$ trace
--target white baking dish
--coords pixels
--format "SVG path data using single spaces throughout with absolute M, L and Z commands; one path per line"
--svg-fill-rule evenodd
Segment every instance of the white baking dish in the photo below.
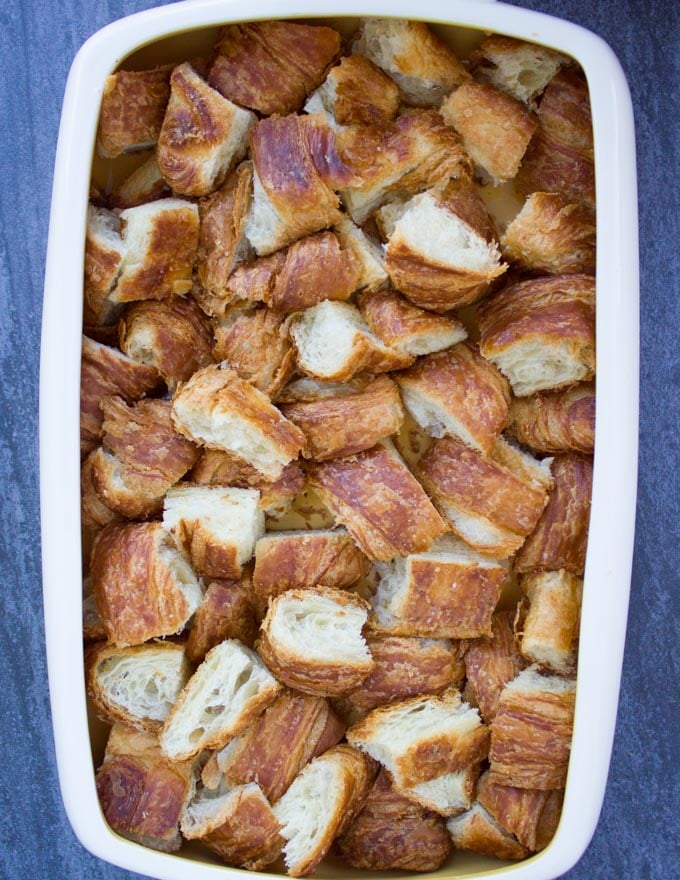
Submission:
M 637 456 L 638 346 L 638 276 L 636 184 L 632 111 L 628 89 L 616 57 L 598 37 L 570 23 L 506 5 L 457 0 L 328 0 L 323 17 L 389 16 L 421 19 L 457 28 L 449 32 L 457 46 L 475 36 L 457 30 L 462 27 L 511 35 L 541 43 L 572 55 L 584 69 L 589 85 L 594 127 L 597 201 L 597 423 L 592 508 L 582 613 L 575 728 L 563 813 L 558 832 L 546 850 L 519 864 L 510 864 L 460 852 L 437 874 L 441 877 L 511 877 L 515 880 L 549 880 L 569 869 L 583 853 L 594 831 L 603 799 L 614 730 L 625 633 L 633 541 Z M 99 106 L 105 77 L 129 54 L 159 39 L 228 22 L 256 18 L 319 18 L 319 4 L 313 0 L 271 0 L 257 8 L 243 0 L 189 0 L 126 18 L 95 34 L 81 49 L 72 66 L 65 95 L 56 160 L 44 297 L 40 402 L 42 541 L 45 619 L 53 724 L 62 794 L 69 819 L 84 846 L 103 859 L 139 873 L 169 880 L 211 880 L 236 874 L 201 849 L 184 848 L 180 855 L 167 855 L 136 845 L 111 832 L 102 817 L 95 789 L 92 741 L 97 740 L 96 722 L 88 723 L 82 660 L 79 470 L 79 387 L 83 254 L 89 181 Z M 363 876 L 358 872 L 327 862 L 316 871 L 319 877 Z M 197 36 L 188 34 L 170 44 L 192 46 Z

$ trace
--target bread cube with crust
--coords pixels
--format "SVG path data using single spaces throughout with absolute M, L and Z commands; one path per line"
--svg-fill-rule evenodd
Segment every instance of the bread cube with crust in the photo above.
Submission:
M 477 788 L 477 800 L 496 820 L 502 827 L 515 836 L 521 845 L 534 852 L 544 849 L 553 837 L 559 821 L 564 794 L 562 790 L 545 791 L 503 786 L 490 782 L 490 773 L 486 772 L 480 777 Z
M 342 58 L 336 66 L 332 67 L 322 85 L 310 96 L 305 105 L 305 112 L 325 114 L 330 123 L 340 126 L 353 125 L 363 125 L 392 120 L 396 114 L 400 103 L 400 92 L 396 82 L 364 55 L 354 54 Z
M 89 203 L 88 208 L 85 247 L 84 300 L 84 323 L 97 326 L 114 323 L 122 308 L 108 299 L 115 287 L 122 267 L 126 249 L 126 245 L 121 234 L 121 223 L 118 214 L 105 208 Z
M 524 598 L 519 605 L 515 621 L 515 632 L 519 651 L 527 660 L 541 668 L 558 674 L 567 675 L 575 672 L 581 601 L 583 584 L 581 579 L 564 570 L 545 572 L 534 572 L 521 577 L 520 584 Z
M 592 453 L 594 448 L 595 420 L 595 388 L 593 382 L 575 384 L 556 391 L 539 392 L 533 395 L 513 399 L 510 409 L 507 433 L 522 443 L 539 452 L 548 453 L 572 452 Z
M 172 65 L 166 65 L 152 70 L 132 71 L 120 70 L 105 79 L 97 138 L 97 151 L 103 158 L 114 158 L 123 153 L 153 147 L 157 142 L 170 93 L 169 81 Z
M 528 849 L 520 844 L 513 834 L 500 825 L 496 820 L 479 802 L 475 802 L 469 810 L 448 820 L 447 827 L 456 849 L 469 850 L 484 855 L 506 860 L 517 860 L 525 858 L 530 854 Z
M 259 622 L 252 604 L 252 585 L 249 577 L 245 574 L 240 580 L 214 579 L 210 580 L 206 588 L 203 601 L 194 616 L 185 647 L 186 655 L 192 663 L 198 664 L 204 659 L 209 650 L 226 639 L 237 639 L 248 647 L 253 647 L 259 628 Z

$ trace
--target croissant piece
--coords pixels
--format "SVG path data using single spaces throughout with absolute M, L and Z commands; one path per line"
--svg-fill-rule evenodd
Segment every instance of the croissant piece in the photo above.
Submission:
M 578 577 L 563 570 L 548 572 L 536 572 L 522 576 L 520 585 L 525 598 L 519 605 L 515 621 L 515 629 L 518 647 L 523 656 L 543 669 L 560 674 L 573 674 L 575 670 L 582 588 L 582 582 Z
M 191 662 L 197 664 L 202 662 L 209 650 L 226 639 L 237 639 L 248 647 L 253 647 L 259 627 L 251 601 L 251 582 L 245 575 L 241 580 L 211 580 L 205 592 L 203 602 L 196 611 L 185 647 L 186 655 Z
M 311 96 L 305 104 L 305 111 L 309 113 L 326 113 L 336 125 L 367 125 L 392 120 L 396 114 L 400 103 L 399 88 L 394 80 L 384 73 L 376 64 L 363 55 L 355 54 L 342 58 L 337 65 L 331 68 L 324 82 Z
M 527 663 L 516 648 L 513 626 L 515 611 L 500 611 L 493 614 L 491 621 L 491 635 L 469 641 L 464 657 L 465 671 L 467 679 L 464 695 L 472 705 L 478 706 L 483 719 L 488 723 L 492 721 L 497 712 L 501 693 L 508 682 L 514 679 Z
M 488 772 L 479 779 L 477 795 L 479 803 L 493 816 L 500 825 L 515 836 L 521 845 L 532 851 L 538 851 L 544 849 L 553 837 L 559 821 L 564 793 L 560 790 L 544 791 L 509 787 L 491 783 Z
M 476 802 L 469 811 L 448 820 L 447 827 L 455 849 L 468 850 L 501 859 L 516 860 L 526 858 L 529 854 L 528 849 L 521 845 L 514 836 L 499 824 L 494 818 L 480 803 Z
M 81 522 L 84 527 L 100 528 L 120 519 L 119 515 L 106 505 L 99 495 L 95 487 L 93 479 L 93 469 L 97 452 L 96 450 L 86 457 L 81 466 Z
M 579 148 L 559 140 L 540 124 L 523 158 L 522 164 L 515 178 L 515 188 L 518 194 L 525 197 L 535 192 L 545 192 L 561 194 L 571 202 L 580 202 L 592 211 L 595 204 L 595 176 L 592 150 Z
M 510 410 L 507 431 L 519 441 L 537 451 L 550 453 L 569 452 L 593 453 L 594 444 L 595 422 L 595 389 L 593 383 L 580 383 L 554 392 L 540 392 L 534 395 L 513 399 Z
M 85 248 L 84 297 L 84 323 L 95 326 L 108 325 L 115 321 L 121 309 L 108 298 L 116 286 L 127 248 L 120 233 L 120 220 L 116 213 L 89 203 L 88 207 Z
M 120 70 L 106 78 L 104 86 L 97 139 L 97 151 L 103 158 L 113 158 L 125 152 L 150 148 L 157 142 L 170 93 L 169 79 L 172 65 L 167 65 L 153 70 L 135 71 Z
M 548 85 L 539 106 L 538 115 L 543 128 L 548 134 L 564 144 L 592 153 L 593 145 L 593 131 L 588 86 L 583 72 L 574 66 L 559 71 Z
M 109 201 L 112 207 L 119 209 L 130 208 L 171 196 L 171 190 L 160 171 L 157 156 L 155 152 L 151 156 L 114 187 L 109 197 Z

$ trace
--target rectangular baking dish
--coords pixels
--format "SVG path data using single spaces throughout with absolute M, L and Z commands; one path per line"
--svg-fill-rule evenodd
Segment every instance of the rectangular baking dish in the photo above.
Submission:
M 168 855 L 131 843 L 110 831 L 101 813 L 94 785 L 95 766 L 103 751 L 102 731 L 87 711 L 82 658 L 79 420 L 79 391 L 83 258 L 89 182 L 100 103 L 105 77 L 132 53 L 163 39 L 147 56 L 158 61 L 190 56 L 202 39 L 200 30 L 236 21 L 270 18 L 321 20 L 341 28 L 364 16 L 416 18 L 430 22 L 460 52 L 475 44 L 486 30 L 530 40 L 569 54 L 581 64 L 588 81 L 593 116 L 597 203 L 597 403 L 593 493 L 582 611 L 574 736 L 562 818 L 554 839 L 544 851 L 516 865 L 458 851 L 437 876 L 444 878 L 511 877 L 515 880 L 549 880 L 568 870 L 580 857 L 594 833 L 604 795 L 614 731 L 625 634 L 633 543 L 637 464 L 638 385 L 638 295 L 637 212 L 633 117 L 628 87 L 616 57 L 599 37 L 571 23 L 507 5 L 469 0 L 328 0 L 322 18 L 315 0 L 272 0 L 257 9 L 242 0 L 188 0 L 125 18 L 98 32 L 82 47 L 71 68 L 64 100 L 55 167 L 44 295 L 40 392 L 40 460 L 44 607 L 52 717 L 61 791 L 69 820 L 83 845 L 100 858 L 138 873 L 168 880 L 214 880 L 242 873 L 212 860 L 209 852 L 186 845 L 179 855 Z M 319 877 L 369 876 L 328 860 L 315 873 Z

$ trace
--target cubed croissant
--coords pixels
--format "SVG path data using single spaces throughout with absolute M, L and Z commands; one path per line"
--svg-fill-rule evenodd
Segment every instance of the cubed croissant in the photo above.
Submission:
M 176 66 L 170 78 L 170 96 L 159 137 L 157 154 L 159 167 L 163 176 L 175 193 L 187 196 L 205 196 L 220 186 L 233 166 L 244 156 L 248 146 L 248 134 L 257 117 L 251 111 L 245 110 L 224 97 L 201 78 L 188 62 Z
M 269 803 L 256 782 L 247 785 L 221 789 L 217 794 L 199 788 L 183 812 L 181 819 L 182 835 L 189 840 L 197 839 L 229 865 L 259 872 L 279 857 L 283 843 L 279 825 Z
M 403 421 L 404 413 L 398 387 L 392 380 L 385 376 L 370 378 L 358 377 L 347 383 L 328 383 L 302 380 L 292 384 L 284 391 L 280 409 L 285 416 L 302 430 L 306 438 L 304 457 L 319 461 L 352 454 L 368 449 L 399 430 Z
M 274 804 L 284 795 L 293 781 L 309 761 L 336 745 L 344 735 L 345 727 L 324 698 L 305 694 L 284 688 L 274 702 L 245 730 L 239 734 L 225 747 L 214 755 L 212 766 L 206 765 L 202 775 L 206 784 L 221 783 L 230 787 L 256 781 L 269 801 Z
M 593 212 L 582 204 L 572 202 L 565 196 L 558 193 L 535 192 L 528 196 L 522 209 L 507 227 L 501 239 L 502 250 L 505 257 L 520 269 L 556 275 L 578 273 L 595 274 L 595 224 Z
M 593 276 L 577 274 L 539 278 L 510 285 L 491 297 L 479 310 L 480 353 L 493 362 L 509 380 L 515 395 L 521 397 L 543 390 L 554 389 L 593 378 L 595 370 L 595 280 Z
M 539 105 L 538 115 L 544 129 L 562 143 L 587 151 L 593 149 L 593 129 L 588 87 L 584 73 L 580 68 L 572 66 L 560 70 L 550 82 Z
M 324 113 L 336 124 L 342 126 L 358 124 L 365 125 L 392 120 L 396 114 L 400 103 L 400 95 L 397 83 L 368 58 L 358 54 L 343 57 L 336 66 L 332 67 L 323 83 L 310 97 L 304 106 L 307 113 Z
M 321 696 L 337 696 L 355 688 L 369 675 L 375 665 L 362 634 L 362 628 L 367 620 L 369 605 L 359 595 L 320 585 L 312 588 L 288 590 L 271 600 L 262 626 L 258 650 L 266 664 L 283 684 L 305 693 Z
M 442 818 L 420 806 L 394 789 L 386 771 L 382 770 L 370 791 L 363 808 L 346 831 L 336 842 L 336 848 L 341 858 L 352 867 L 367 870 L 387 870 L 434 871 L 440 867 L 451 852 L 452 842 Z
M 349 743 L 365 751 L 389 771 L 398 790 L 402 790 L 450 773 L 462 770 L 486 758 L 489 742 L 489 730 L 481 721 L 478 711 L 463 703 L 458 691 L 451 689 L 438 696 L 423 695 L 376 708 L 346 732 Z
M 583 583 L 580 578 L 564 570 L 545 572 L 535 572 L 523 576 L 520 583 L 524 599 L 519 605 L 515 623 L 515 629 L 519 651 L 529 661 L 544 669 L 560 674 L 569 674 L 575 671 L 580 609 Z
M 237 639 L 248 647 L 252 647 L 256 638 L 259 626 L 251 600 L 252 588 L 249 577 L 245 576 L 238 580 L 211 580 L 206 589 L 202 605 L 195 613 L 185 648 L 186 656 L 195 664 L 202 662 L 209 650 L 226 639 Z
M 414 357 L 428 354 L 448 348 L 465 339 L 467 332 L 463 324 L 454 317 L 436 314 L 416 307 L 396 291 L 387 289 L 360 294 L 358 301 L 360 312 L 372 331 L 380 338 L 385 345 Z
M 308 481 L 337 520 L 345 526 L 366 555 L 372 560 L 381 561 L 427 550 L 434 540 L 446 532 L 446 527 L 419 482 L 415 479 L 394 449 L 380 444 L 371 449 L 355 455 L 312 465 L 308 468 Z
M 321 380 L 346 381 L 361 372 L 385 372 L 407 366 L 413 361 L 411 357 L 387 346 L 372 332 L 355 306 L 349 303 L 324 301 L 296 315 L 291 325 L 290 334 L 295 347 L 298 369 L 305 374 Z
M 338 589 L 349 588 L 369 572 L 370 563 L 345 529 L 272 531 L 259 538 L 255 547 L 255 563 L 253 573 L 253 598 L 264 614 L 269 599 L 293 588 L 303 589 L 321 584 Z
M 495 367 L 479 355 L 476 346 L 464 342 L 446 350 L 419 358 L 414 365 L 396 376 L 405 406 L 419 425 L 430 435 L 437 437 L 449 435 L 482 452 L 490 452 L 504 427 L 508 416 L 511 395 L 507 381 Z
M 95 450 L 86 457 L 81 466 L 81 524 L 87 528 L 100 528 L 122 518 L 105 504 L 98 494 L 93 481 L 93 468 L 98 450 Z
M 301 109 L 306 97 L 320 85 L 328 68 L 340 52 L 341 42 L 339 33 L 331 28 L 279 21 L 259 21 L 225 27 L 220 33 L 216 48 L 217 53 L 209 71 L 208 83 L 232 101 L 265 115 L 292 113 Z
M 562 808 L 563 794 L 562 790 L 543 791 L 503 786 L 492 783 L 487 772 L 479 778 L 477 790 L 478 801 L 496 820 L 505 829 L 516 837 L 520 844 L 532 852 L 544 849 L 551 840 L 557 828 Z
M 155 152 L 126 177 L 115 185 L 109 197 L 109 202 L 113 208 L 122 209 L 136 207 L 142 204 L 162 199 L 171 195 L 171 190 L 163 177 L 159 168 L 156 154 Z
M 131 402 L 139 399 L 159 385 L 161 380 L 157 370 L 153 367 L 138 363 L 114 348 L 83 336 L 82 341 L 80 398 L 80 439 L 81 455 L 86 455 L 98 445 L 103 421 L 103 413 L 99 407 L 103 398 L 113 395 L 120 395 L 124 400 Z
M 513 626 L 515 611 L 497 611 L 492 617 L 491 623 L 492 635 L 471 640 L 467 645 L 464 657 L 465 671 L 467 679 L 464 695 L 472 705 L 477 705 L 483 718 L 488 723 L 493 719 L 497 711 L 501 693 L 508 682 L 514 679 L 525 666 L 526 662 L 516 647 Z
M 485 456 L 449 436 L 434 442 L 418 464 L 418 477 L 455 534 L 479 552 L 499 558 L 510 556 L 518 549 L 534 528 L 548 500 L 548 491 L 551 487 L 550 460 L 540 462 L 512 447 L 500 437 L 489 456 Z
M 86 675 L 88 696 L 92 699 L 99 715 L 108 721 L 119 722 L 141 730 L 156 732 L 161 728 L 171 709 L 191 674 L 191 667 L 181 645 L 168 642 L 151 642 L 129 647 L 118 647 L 107 644 L 98 645 L 86 655 Z
M 214 355 L 216 360 L 225 362 L 243 379 L 247 380 L 267 396 L 273 398 L 291 377 L 295 369 L 295 353 L 289 337 L 289 330 L 292 318 L 268 308 L 236 309 L 214 323 Z
M 572 385 L 560 390 L 541 392 L 528 396 L 513 399 L 510 409 L 507 432 L 522 443 L 539 452 L 549 453 L 570 452 L 592 453 L 594 448 L 595 420 L 595 388 L 593 382 Z
M 364 803 L 374 779 L 376 771 L 371 761 L 358 750 L 344 744 L 332 748 L 310 762 L 274 806 L 274 813 L 282 828 L 281 834 L 287 840 L 283 851 L 287 874 L 297 877 L 310 874 L 329 850 L 335 838 L 346 830 Z
M 119 326 L 120 345 L 125 354 L 137 361 L 156 368 L 172 393 L 180 381 L 185 381 L 199 369 L 213 363 L 213 334 L 208 320 L 193 300 L 189 298 L 175 297 L 159 301 L 145 301 L 132 304 L 121 320 Z
M 448 820 L 447 827 L 455 848 L 462 850 L 470 850 L 484 855 L 507 860 L 517 860 L 525 858 L 530 854 L 528 849 L 520 844 L 514 835 L 501 826 L 496 820 L 479 802 L 475 802 L 469 811 Z
M 450 772 L 444 772 L 428 780 L 403 788 L 402 793 L 426 809 L 431 810 L 444 817 L 448 817 L 457 815 L 471 807 L 474 799 L 476 783 L 481 771 L 481 762 L 473 763 L 461 770 Z
M 435 35 L 425 23 L 400 19 L 386 19 L 372 18 L 362 20 L 360 29 L 352 44 L 352 52 L 365 56 L 386 72 L 397 83 L 406 102 L 416 106 L 438 106 L 446 95 L 456 86 L 468 79 L 469 75 L 453 51 Z
M 534 530 L 528 537 L 514 561 L 514 569 L 519 572 L 565 569 L 577 575 L 584 573 L 592 488 L 593 465 L 590 457 L 573 454 L 555 456 L 551 467 L 554 483 L 548 503 Z
M 183 761 L 194 757 L 206 748 L 219 749 L 254 720 L 269 705 L 275 700 L 281 689 L 279 682 L 273 677 L 255 652 L 234 639 L 226 639 L 211 649 L 186 685 L 165 722 L 160 734 L 160 744 L 165 755 L 173 761 Z
M 497 784 L 521 788 L 545 790 L 563 789 L 565 784 L 571 743 L 575 700 L 575 680 L 566 678 L 540 675 L 534 665 L 524 670 L 504 688 L 500 698 L 498 711 L 491 724 L 490 767 L 490 781 Z
M 156 522 L 151 523 L 113 524 L 105 527 L 97 536 L 92 550 L 91 567 L 96 604 L 110 642 L 116 646 L 136 645 L 154 638 L 180 633 L 202 602 L 202 589 L 186 559 L 177 549 L 170 535 Z
M 110 301 L 109 296 L 115 287 L 124 259 L 126 246 L 121 235 L 120 220 L 116 213 L 89 203 L 88 208 L 85 247 L 84 300 L 84 320 L 86 324 L 97 325 L 106 325 L 115 321 L 121 308 Z
M 200 574 L 214 578 L 239 579 L 243 565 L 252 558 L 256 541 L 264 532 L 264 515 L 259 506 L 259 494 L 257 490 L 228 487 L 181 485 L 170 489 L 164 498 L 163 527 L 173 535 L 177 543 L 191 560 L 194 567 Z
M 371 623 L 376 631 L 396 635 L 441 638 L 471 638 L 491 633 L 491 617 L 499 599 L 507 574 L 506 568 L 498 562 L 481 556 L 456 539 L 448 536 L 436 539 L 428 551 L 376 564 L 380 579 L 376 592 L 371 601 L 373 612 Z
M 193 768 L 190 762 L 171 762 L 162 754 L 155 734 L 140 731 L 117 723 L 110 731 L 103 762 L 96 775 L 96 789 L 103 814 L 110 827 L 120 835 L 148 847 L 166 852 L 173 852 L 179 849 L 181 842 L 179 827 L 181 815 L 191 796 Z
M 177 391 L 173 399 L 173 419 L 178 430 L 190 439 L 211 448 L 230 452 L 251 465 L 269 481 L 279 479 L 285 466 L 297 457 L 305 442 L 304 434 L 275 408 L 264 394 L 224 365 L 200 369 Z
M 121 153 L 150 148 L 157 142 L 170 93 L 169 79 L 172 66 L 167 65 L 152 70 L 132 71 L 120 70 L 106 78 L 104 86 L 97 139 L 97 150 L 100 156 L 113 159 Z
M 441 113 L 445 121 L 461 135 L 466 150 L 477 165 L 483 169 L 496 184 L 501 183 L 514 178 L 537 126 L 536 119 L 520 102 L 490 85 L 470 80 L 461 84 L 442 104 Z

